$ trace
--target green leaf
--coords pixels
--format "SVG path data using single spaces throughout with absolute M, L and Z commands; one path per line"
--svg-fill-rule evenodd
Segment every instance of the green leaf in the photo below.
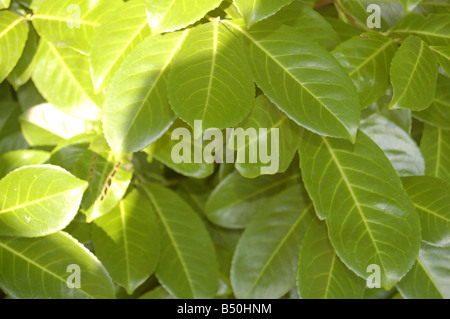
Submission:
M 88 126 L 86 122 L 80 119 L 68 115 L 57 109 L 51 104 L 45 103 L 33 107 L 20 116 L 20 121 L 23 134 L 28 143 L 32 146 L 55 145 L 64 140 L 69 139 L 74 136 L 82 133 L 86 131 Z
M 373 114 L 361 123 L 360 129 L 372 139 L 383 151 L 393 166 L 399 176 L 404 176 L 425 175 L 425 162 L 419 148 L 410 135 L 397 125 L 381 115 Z
M 325 19 L 332 27 L 342 41 L 346 41 L 356 36 L 360 35 L 362 31 L 354 26 L 350 24 L 348 24 L 341 20 L 337 18 L 331 17 L 326 16 Z
M 148 24 L 144 0 L 139 0 L 130 2 L 123 3 L 114 13 L 109 16 L 107 21 L 101 26 L 93 42 L 90 57 L 90 62 L 93 82 L 96 90 L 107 87 L 112 77 L 130 52 L 147 36 L 152 33 Z
M 3 195 L 0 199 L 0 236 L 10 236 L 33 237 L 46 235 L 62 229 L 69 224 L 76 214 L 83 194 L 87 186 L 86 182 L 78 179 L 59 167 L 49 165 L 24 166 L 10 173 L 0 181 L 0 191 Z
M 298 124 L 320 134 L 354 140 L 360 116 L 359 111 L 360 107 L 357 92 L 349 76 L 338 62 L 324 49 L 300 36 L 291 28 L 284 26 L 274 30 L 265 24 L 257 25 L 249 31 L 246 31 L 238 25 L 225 21 L 229 25 L 239 32 L 247 39 L 249 57 L 256 83 L 268 97 L 269 99 Z
M 413 264 L 418 252 L 421 240 L 419 219 L 411 202 L 390 162 L 378 146 L 360 130 L 355 145 L 346 141 L 323 137 L 304 131 L 299 149 L 302 175 L 305 186 L 314 203 L 316 212 L 320 218 L 326 218 L 331 242 L 338 255 L 347 266 L 363 278 L 368 278 L 367 266 L 374 264 L 380 266 L 381 285 L 386 289 L 390 288 L 405 275 Z
M 404 9 L 405 12 L 409 12 L 413 11 L 416 7 L 422 0 L 402 0 L 402 2 Z
M 261 2 L 263 1 L 251 0 L 235 0 L 235 3 L 244 19 L 248 29 L 253 25 L 259 21 L 269 17 L 273 15 L 283 7 L 287 5 L 294 0 L 272 0 Z
M 438 68 L 436 59 L 433 53 L 425 42 L 414 36 L 410 36 L 404 42 L 393 58 L 390 71 L 391 79 L 394 91 L 394 95 L 389 107 L 394 109 L 397 108 L 404 108 L 416 111 L 420 111 L 429 107 L 433 100 L 438 73 Z
M 12 0 L 0 0 L 0 9 L 5 9 L 9 8 L 11 1 Z
M 329 240 L 327 228 L 325 223 L 313 218 L 303 241 L 299 259 L 297 282 L 299 296 L 303 299 L 360 299 L 363 297 L 365 288 L 365 281 L 350 270 L 345 265 L 339 258 Z
M 41 96 L 34 84 L 30 79 L 29 81 L 20 87 L 17 91 L 17 99 L 19 103 L 22 110 L 25 111 L 36 105 L 46 103 L 45 99 Z
M 145 196 L 139 194 L 138 190 L 133 190 L 127 197 L 120 202 L 118 206 L 109 213 L 95 220 L 95 226 L 92 233 L 92 240 L 96 254 L 110 274 L 113 280 L 126 288 L 128 294 L 131 295 L 155 270 L 159 256 L 160 240 L 158 225 L 156 222 L 156 217 L 148 200 Z
M 168 93 L 170 104 L 177 116 L 185 121 L 193 127 L 195 120 L 201 120 L 203 129 L 214 128 L 223 129 L 237 124 L 242 121 L 249 112 L 254 101 L 255 89 L 250 70 L 239 39 L 222 23 L 218 21 L 213 22 L 198 26 L 189 33 L 175 59 L 169 75 L 168 84 Z
M 208 200 L 205 207 L 205 213 L 208 219 L 216 225 L 228 228 L 244 228 L 252 218 L 271 197 L 287 187 L 297 183 L 299 176 L 298 172 L 290 168 L 286 173 L 273 175 L 265 175 L 252 179 L 243 178 L 238 172 L 233 172 L 220 182 L 214 190 Z
M 104 105 L 103 124 L 105 135 L 112 150 L 117 154 L 124 154 L 142 150 L 161 136 L 172 124 L 174 117 L 167 100 L 167 79 L 169 67 L 176 53 L 185 39 L 187 32 L 183 33 L 178 32 L 165 35 L 159 35 L 147 38 L 129 55 L 115 74 L 109 87 Z
M 18 118 L 21 112 L 19 105 L 15 102 L 6 100 L 6 101 L 0 103 L 0 154 L 15 150 L 24 149 L 28 148 L 29 146 L 21 133 Z
M 54 165 L 59 166 L 71 172 L 74 172 L 74 165 L 81 157 L 88 148 L 93 139 L 96 137 L 96 133 L 90 132 L 84 132 L 86 133 L 79 134 L 68 140 L 65 140 L 59 143 L 52 151 L 49 163 Z
M 0 46 L 2 49 L 0 52 L 0 83 L 4 80 L 13 69 L 19 60 L 25 47 L 27 40 L 29 28 L 28 23 L 25 18 L 7 10 L 0 11 Z
M 437 246 L 450 246 L 450 184 L 436 177 L 424 176 L 414 176 L 403 178 L 402 180 L 404 187 L 411 199 L 419 215 L 421 223 L 422 235 L 422 239 L 429 244 Z
M 430 107 L 423 111 L 417 112 L 412 113 L 414 117 L 430 125 L 444 129 L 450 130 L 450 79 L 447 77 L 442 75 L 438 75 L 436 90 L 433 101 Z
M 423 243 L 416 263 L 409 273 L 396 285 L 403 297 L 411 299 L 450 299 L 450 247 L 445 248 L 435 247 Z
M 124 195 L 131 181 L 133 174 L 133 165 L 128 157 L 123 157 L 114 161 L 114 156 L 103 136 L 99 136 L 92 140 L 89 147 L 74 164 L 74 174 L 80 178 L 89 181 L 89 186 L 83 198 L 82 205 L 87 221 L 90 222 L 95 219 L 108 213 L 117 205 Z
M 381 98 L 372 106 L 375 112 L 387 118 L 387 119 L 403 129 L 403 130 L 409 134 L 411 133 L 412 125 L 412 121 L 411 110 L 405 109 L 396 109 L 392 110 L 388 107 L 392 99 L 392 88 L 389 88 L 384 96 Z M 370 115 L 370 109 L 366 109 L 363 113 L 369 111 Z
M 170 293 L 177 298 L 212 298 L 216 292 L 218 277 L 217 264 L 213 244 L 203 223 L 196 213 L 177 195 L 171 190 L 158 186 L 147 186 L 143 190 L 149 198 L 153 208 L 160 220 L 160 228 L 162 232 L 160 260 L 156 270 L 156 277 Z
M 426 17 L 420 14 L 412 13 L 403 18 L 390 32 L 405 38 L 409 35 L 414 35 L 419 37 L 430 45 L 439 46 L 446 46 L 450 45 L 450 15 L 446 14 L 431 14 Z
M 437 56 L 438 61 L 442 67 L 443 67 L 447 74 L 448 75 L 450 76 L 450 47 L 448 46 L 430 46 L 430 48 L 434 51 L 436 58 Z
M 117 10 L 122 2 L 119 0 L 110 0 L 106 1 L 98 0 L 61 0 L 57 1 L 51 0 L 47 0 L 39 5 L 35 10 L 35 14 L 31 17 L 33 25 L 40 36 L 53 43 L 54 47 L 70 47 L 86 54 L 90 53 L 91 45 L 93 39 L 110 12 Z
M 35 65 L 35 61 L 34 57 L 38 46 L 39 40 L 38 36 L 36 32 L 33 28 L 29 28 L 27 41 L 21 56 L 15 67 L 9 75 L 8 80 L 17 91 L 19 87 L 25 84 L 31 77 Z
M 34 150 L 17 150 L 0 155 L 0 179 L 4 177 L 8 173 L 12 171 L 17 168 L 24 166 L 41 164 L 47 161 L 50 157 L 50 153 L 44 151 Z
M 220 0 L 195 0 L 193 3 L 192 0 L 146 0 L 147 2 L 148 22 L 154 33 L 160 33 L 174 31 L 185 27 L 199 20 L 203 17 L 210 11 L 218 7 L 222 1 Z
M 289 291 L 295 284 L 298 255 L 305 233 L 314 215 L 312 205 L 304 189 L 298 184 L 274 196 L 261 208 L 256 216 L 252 219 L 239 240 L 233 259 L 231 271 L 231 281 L 236 298 L 268 299 L 279 298 Z
M 70 48 L 57 48 L 52 43 L 41 39 L 36 57 L 36 65 L 32 77 L 34 83 L 39 91 L 46 100 L 60 110 L 73 116 L 89 120 L 98 120 L 101 114 L 100 106 L 102 101 L 101 97 L 95 95 L 90 75 L 88 57 Z
M 206 163 L 205 161 L 195 162 L 195 152 L 203 154 L 205 145 L 201 144 L 202 138 L 194 139 L 194 133 L 191 127 L 186 123 L 178 119 L 177 119 L 168 131 L 154 143 L 144 150 L 149 156 L 149 161 L 152 161 L 153 158 L 157 160 L 173 170 L 185 176 L 196 178 L 205 178 L 214 173 L 214 163 Z M 186 162 L 182 162 L 174 161 L 174 155 L 172 154 L 178 147 L 182 148 L 184 155 L 184 150 L 190 150 L 190 160 Z M 180 136 L 174 131 L 182 129 L 186 136 L 182 135 Z M 174 153 L 177 157 L 179 154 Z
M 256 100 L 252 110 L 248 117 L 238 126 L 245 130 L 254 128 L 257 132 L 261 129 L 267 129 L 267 149 L 271 150 L 272 162 L 266 163 L 261 163 L 261 155 L 256 163 L 252 163 L 248 161 L 240 162 L 236 162 L 235 167 L 244 177 L 251 178 L 264 174 L 264 169 L 270 171 L 266 174 L 284 173 L 288 168 L 293 159 L 299 144 L 300 127 L 291 120 L 264 96 L 259 96 Z M 256 155 L 256 150 L 261 151 L 261 147 L 265 147 L 261 143 L 262 136 L 257 137 L 257 140 L 249 138 L 245 143 L 245 147 L 237 150 L 237 158 L 247 158 L 252 150 Z M 278 162 L 278 167 L 274 162 Z M 234 138 L 232 134 L 230 138 Z
M 286 25 L 292 28 L 301 36 L 315 42 L 326 49 L 334 49 L 339 43 L 340 37 L 332 27 L 322 15 L 313 9 L 306 6 L 298 1 L 294 1 L 289 5 L 283 8 L 273 16 L 260 23 L 264 24 L 268 27 L 275 29 L 282 25 Z
M 382 0 L 340 0 L 335 2 L 339 11 L 343 12 L 348 20 L 364 28 L 367 28 L 367 21 L 374 12 L 372 9 L 368 11 L 369 5 L 377 5 L 380 9 L 380 22 L 382 31 L 386 31 L 397 24 L 403 16 L 403 8 L 401 0 L 388 0 L 390 1 Z M 372 22 L 372 19 L 368 20 Z
M 419 5 L 420 10 L 427 14 L 432 13 L 450 13 L 450 3 L 446 0 L 422 0 Z
M 59 299 L 114 298 L 114 286 L 107 272 L 95 256 L 69 235 L 63 232 L 58 232 L 45 237 L 36 238 L 0 237 L 0 287 L 13 298 L 28 299 Z M 68 283 L 74 284 L 70 277 L 74 271 L 69 266 L 79 266 L 80 274 L 80 287 L 69 288 Z M 23 284 L 23 279 L 27 277 L 26 284 Z
M 446 130 L 425 124 L 420 147 L 425 160 L 426 175 L 431 176 L 438 177 L 450 183 L 450 130 Z
M 339 61 L 349 74 L 358 90 L 360 103 L 363 108 L 369 106 L 383 96 L 390 85 L 389 80 L 389 68 L 392 60 L 397 50 L 397 46 L 391 38 L 375 33 L 364 33 L 359 36 L 354 37 L 340 44 L 332 53 L 337 60 Z

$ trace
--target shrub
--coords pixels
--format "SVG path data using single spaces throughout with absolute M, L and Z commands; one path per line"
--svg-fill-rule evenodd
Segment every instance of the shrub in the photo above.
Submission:
M 450 298 L 450 11 L 447 1 L 288 0 L 270 1 L 232 0 L 129 0 L 1 0 L 0 10 L 0 287 L 9 298 L 321 298 Z

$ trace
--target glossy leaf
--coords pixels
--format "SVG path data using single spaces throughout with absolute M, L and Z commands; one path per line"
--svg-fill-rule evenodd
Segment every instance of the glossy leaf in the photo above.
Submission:
M 46 235 L 62 229 L 69 224 L 76 214 L 83 194 L 87 186 L 86 182 L 78 179 L 59 167 L 49 165 L 24 166 L 10 173 L 0 181 L 0 190 L 3 195 L 0 199 L 0 236 L 7 236 L 33 237 Z
M 160 260 L 156 270 L 156 276 L 165 288 L 174 296 L 178 298 L 211 298 L 215 293 L 217 286 L 218 276 L 216 259 L 212 242 L 202 221 L 190 207 L 171 190 L 157 186 L 147 186 L 143 190 L 150 200 L 154 212 L 158 215 L 160 222 L 160 228 L 162 232 Z
M 89 181 L 89 186 L 83 198 L 82 204 L 88 223 L 93 220 L 108 213 L 117 205 L 124 195 L 130 183 L 133 173 L 133 166 L 128 157 L 125 157 L 115 160 L 113 154 L 107 144 L 103 136 L 92 139 L 89 147 L 74 164 L 74 174 L 80 178 Z
M 380 9 L 380 26 L 382 31 L 385 31 L 396 25 L 400 21 L 403 16 L 403 9 L 402 0 L 388 0 L 390 1 L 382 0 L 340 0 L 336 2 L 338 8 L 347 16 L 349 21 L 356 21 L 356 24 L 362 26 L 367 27 L 367 21 L 374 12 L 372 8 L 369 8 L 370 5 L 377 5 Z M 371 18 L 369 21 L 374 22 Z
M 24 18 L 10 11 L 4 10 L 0 12 L 0 48 L 1 46 L 0 55 L 0 83 L 4 80 L 13 69 L 19 60 L 21 56 L 27 40 L 29 28 L 28 23 Z
M 255 90 L 250 70 L 239 39 L 222 23 L 217 20 L 197 27 L 188 34 L 184 43 L 177 55 L 171 69 L 168 81 L 168 93 L 170 104 L 177 116 L 185 121 L 193 127 L 195 120 L 201 120 L 203 129 L 214 128 L 223 129 L 237 124 L 243 120 L 250 110 L 254 100 Z
M 32 76 L 33 81 L 39 91 L 46 100 L 57 108 L 64 112 L 74 116 L 89 120 L 98 120 L 101 114 L 100 106 L 103 98 L 95 95 L 90 75 L 88 57 L 70 48 L 58 48 L 50 42 L 41 40 L 36 57 L 37 60 L 35 69 Z
M 413 139 L 405 131 L 383 116 L 375 114 L 362 121 L 360 129 L 372 139 L 383 151 L 390 161 L 399 176 L 406 176 L 425 175 L 425 162 L 419 148 Z
M 20 125 L 18 119 L 21 113 L 20 106 L 16 102 L 12 101 L 6 101 L 4 102 L 0 102 L 0 154 L 6 153 L 11 151 L 28 148 L 28 144 L 25 140 L 20 130 Z
M 36 60 L 34 58 L 38 46 L 39 40 L 38 36 L 33 28 L 29 28 L 27 40 L 23 51 L 21 56 L 16 65 L 9 75 L 8 80 L 14 87 L 17 92 L 19 87 L 25 84 L 31 77 L 35 64 Z
M 259 96 L 256 100 L 250 115 L 238 126 L 245 130 L 254 128 L 259 133 L 259 129 L 267 129 L 267 149 L 272 152 L 270 162 L 266 163 L 261 163 L 261 157 L 254 163 L 249 163 L 248 159 L 242 163 L 237 162 L 235 165 L 237 170 L 245 177 L 250 178 L 256 177 L 265 173 L 264 168 L 270 172 L 268 174 L 282 173 L 287 170 L 293 159 L 299 144 L 300 127 L 291 120 L 264 96 Z M 248 156 L 253 151 L 258 150 L 259 153 L 264 146 L 261 141 L 265 134 L 263 134 L 256 140 L 249 138 L 245 143 L 244 147 L 237 150 L 237 158 Z M 273 134 L 275 134 L 275 138 L 271 139 Z M 234 138 L 232 134 L 230 138 Z
M 207 163 L 204 161 L 195 161 L 195 154 L 198 153 L 203 154 L 205 145 L 201 143 L 203 139 L 199 138 L 194 138 L 194 133 L 191 127 L 186 123 L 180 120 L 176 120 L 171 127 L 161 138 L 144 150 L 149 156 L 149 161 L 155 159 L 175 171 L 185 176 L 196 178 L 205 178 L 214 173 L 214 163 Z M 190 153 L 190 160 L 185 162 L 176 160 L 176 158 L 178 147 L 182 148 L 183 155 L 185 150 Z M 180 136 L 177 134 L 176 130 L 181 130 L 186 134 Z
M 450 13 L 450 2 L 449 4 L 447 0 L 422 0 L 419 5 L 420 10 L 421 10 L 426 13 Z
M 40 36 L 53 43 L 54 47 L 70 47 L 87 54 L 90 52 L 92 41 L 95 35 L 110 12 L 117 10 L 122 2 L 119 0 L 100 1 L 96 0 L 59 0 L 61 1 L 46 0 L 37 6 L 32 17 L 33 25 Z
M 389 289 L 407 273 L 416 258 L 421 240 L 419 219 L 412 204 L 390 162 L 378 146 L 360 130 L 356 143 L 353 145 L 347 141 L 323 137 L 304 131 L 299 149 L 302 177 L 319 217 L 326 218 L 331 242 L 338 255 L 347 266 L 363 278 L 368 278 L 367 267 L 372 264 L 377 264 L 380 268 L 381 283 L 382 287 Z M 395 247 L 390 243 L 395 242 Z
M 50 157 L 50 153 L 44 151 L 34 150 L 17 150 L 0 155 L 0 179 L 4 177 L 8 173 L 12 171 L 17 168 L 24 166 L 41 164 L 47 161 Z
M 227 21 L 227 24 L 246 38 L 248 45 L 249 60 L 252 68 L 256 83 L 269 98 L 275 104 L 292 119 L 298 124 L 320 134 L 354 140 L 359 120 L 359 104 L 356 90 L 350 78 L 341 65 L 327 52 L 315 44 L 304 39 L 291 28 L 284 26 L 274 31 L 266 25 L 256 26 L 248 32 L 238 25 Z
M 431 46 L 430 48 L 434 51 L 436 58 L 437 56 L 438 61 L 442 67 L 443 67 L 447 74 L 448 75 L 450 76 L 450 47 L 448 46 Z
M 260 24 L 264 24 L 273 29 L 275 29 L 283 25 L 286 25 L 292 28 L 301 36 L 315 42 L 326 49 L 334 49 L 339 43 L 340 37 L 332 27 L 322 15 L 313 9 L 298 1 L 295 1 L 284 7 L 278 12 Z
M 238 172 L 234 172 L 229 175 L 223 180 L 219 184 L 214 190 L 208 200 L 205 207 L 205 214 L 210 221 L 217 225 L 228 228 L 244 228 L 252 218 L 270 198 L 288 186 L 290 186 L 298 180 L 299 176 L 295 170 L 291 169 L 285 173 L 273 175 L 265 175 L 252 179 L 247 179 L 241 176 Z
M 277 12 L 283 7 L 287 5 L 294 0 L 271 0 L 263 2 L 255 0 L 235 0 L 236 6 L 246 22 L 247 28 L 249 28 L 257 22 L 273 15 Z
M 10 6 L 11 0 L 0 0 L 0 9 L 6 9 Z
M 416 111 L 420 111 L 429 107 L 433 100 L 438 73 L 437 61 L 434 55 L 426 43 L 414 36 L 410 36 L 405 40 L 400 48 L 397 52 L 392 61 L 390 73 L 394 92 L 393 100 L 391 101 L 390 108 L 406 108 Z
M 405 12 L 410 12 L 414 10 L 417 5 L 422 1 L 420 0 L 402 0 L 402 2 L 404 9 Z
M 156 216 L 147 198 L 134 189 L 126 198 L 121 201 L 117 207 L 113 209 L 110 213 L 95 220 L 95 227 L 93 229 L 92 240 L 96 254 L 110 274 L 113 280 L 126 288 L 128 294 L 132 294 L 155 270 L 159 255 L 160 243 L 158 224 L 156 222 Z
M 414 266 L 401 282 L 397 284 L 397 287 L 400 292 L 405 298 L 418 299 L 450 299 L 450 247 L 445 248 L 435 247 L 423 243 L 416 263 Z
M 107 86 L 113 76 L 127 56 L 144 38 L 152 33 L 148 24 L 144 0 L 123 3 L 118 9 L 108 16 L 107 21 L 100 27 L 94 40 L 90 54 L 90 62 L 93 82 L 96 90 L 99 90 Z
M 303 187 L 296 185 L 272 197 L 259 211 L 246 228 L 239 241 L 233 259 L 231 271 L 231 281 L 236 298 L 268 299 L 279 298 L 289 291 L 295 284 L 298 255 L 305 233 L 314 215 L 312 205 Z
M 74 136 L 82 133 L 86 131 L 88 126 L 86 122 L 80 119 L 68 115 L 57 109 L 53 105 L 46 103 L 48 104 L 41 104 L 33 107 L 20 116 L 20 120 L 23 133 L 28 143 L 32 146 L 55 145 L 64 140 L 69 139 Z
M 417 211 L 421 220 L 422 236 L 423 241 L 436 246 L 450 246 L 450 184 L 436 177 L 424 176 L 407 177 L 402 179 L 403 184 Z
M 58 232 L 45 237 L 35 238 L 7 237 L 0 237 L 0 287 L 13 298 L 40 299 L 69 299 L 114 298 L 114 286 L 107 272 L 95 256 L 69 235 L 63 232 Z M 70 288 L 68 283 L 74 284 L 69 277 L 75 269 L 80 269 L 81 286 Z M 28 278 L 27 284 L 22 284 L 24 278 Z
M 391 32 L 396 35 L 399 35 L 406 38 L 409 35 L 414 35 L 421 38 L 430 45 L 441 46 L 446 46 L 450 45 L 450 22 L 449 15 L 445 14 L 431 14 L 426 17 L 419 14 L 413 13 L 406 16 L 393 28 Z
M 154 33 L 160 33 L 178 30 L 187 26 L 199 20 L 203 17 L 210 11 L 220 6 L 221 0 L 146 0 L 147 2 L 148 22 Z M 194 8 L 194 10 L 187 10 L 187 8 Z
M 438 177 L 450 183 L 450 131 L 435 127 L 425 124 L 424 130 L 421 141 L 421 150 L 425 159 L 426 175 L 431 176 Z
M 313 218 L 303 241 L 299 259 L 297 281 L 299 296 L 303 299 L 362 299 L 365 287 L 365 281 L 350 270 L 347 267 L 339 258 L 329 240 L 327 228 L 325 223 Z
M 125 154 L 143 149 L 160 137 L 172 124 L 174 117 L 167 100 L 167 79 L 169 67 L 176 53 L 186 37 L 187 33 L 173 33 L 169 35 L 149 37 L 144 41 L 128 56 L 114 76 L 110 85 L 104 105 L 103 124 L 105 135 L 112 150 L 117 154 Z
M 433 101 L 429 108 L 423 111 L 417 112 L 413 112 L 413 116 L 418 119 L 430 125 L 444 129 L 450 130 L 450 79 L 442 75 L 438 75 L 436 90 Z
M 397 47 L 391 38 L 375 33 L 364 33 L 359 36 L 354 37 L 349 40 L 342 43 L 332 52 L 333 56 L 339 61 L 349 74 L 358 90 L 360 102 L 362 107 L 368 106 L 384 95 L 389 86 L 389 68 L 393 57 L 397 49 Z

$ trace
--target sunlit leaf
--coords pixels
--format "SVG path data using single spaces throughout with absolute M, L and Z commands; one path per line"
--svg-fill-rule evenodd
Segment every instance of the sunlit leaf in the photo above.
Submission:
M 95 256 L 69 235 L 63 232 L 58 232 L 45 237 L 33 238 L 9 237 L 0 237 L 0 287 L 13 298 L 40 299 L 79 299 L 104 298 L 110 299 L 114 298 L 114 286 L 107 272 Z M 74 284 L 70 277 L 74 270 L 80 270 L 80 286 L 70 288 L 68 283 Z M 23 278 L 40 278 L 40 280 L 28 280 L 23 284 Z
M 26 166 L 13 171 L 0 180 L 0 194 L 4 194 L 0 198 L 0 235 L 30 237 L 46 235 L 62 229 L 69 224 L 76 214 L 83 194 L 87 186 L 86 182 L 78 179 L 59 167 L 48 165 L 37 165 L 35 166 Z

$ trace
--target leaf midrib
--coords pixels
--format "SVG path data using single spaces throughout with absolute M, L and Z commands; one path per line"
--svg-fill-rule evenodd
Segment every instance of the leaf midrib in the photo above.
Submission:
M 7 213 L 11 211 L 32 205 L 38 203 L 42 201 L 48 200 L 54 197 L 59 196 L 65 194 L 63 193 L 71 192 L 79 188 L 84 187 L 82 186 L 77 186 L 77 187 L 63 191 L 63 192 L 58 193 L 48 196 L 41 198 L 40 199 L 25 203 L 26 204 L 16 205 L 14 206 L 9 208 L 0 210 L 0 215 L 4 213 Z
M 67 280 L 59 276 L 55 273 L 47 269 L 34 261 L 26 256 L 19 252 L 0 242 L 0 246 L 23 259 L 24 260 L 28 263 L 31 264 L 45 272 L 49 274 L 63 282 L 65 285 L 67 282 Z M 91 298 L 95 298 L 96 297 L 92 296 L 86 292 L 81 288 L 75 288 L 79 291 Z
M 123 139 L 122 139 L 120 143 L 116 149 L 117 154 L 118 153 L 122 152 L 122 148 L 125 141 L 128 137 L 133 126 L 138 116 L 145 104 L 150 95 L 158 84 L 160 79 L 165 72 L 168 67 L 184 41 L 189 31 L 185 31 L 175 47 L 158 75 L 155 79 L 141 103 L 128 127 Z
M 389 41 L 386 42 L 383 46 L 379 48 L 366 59 L 359 65 L 353 70 L 350 72 L 350 76 L 352 76 L 357 72 L 363 67 L 367 64 L 377 56 L 395 41 L 389 37 Z
M 160 207 L 157 203 L 150 191 L 144 188 L 143 189 L 146 194 L 147 194 L 161 221 L 172 244 L 177 255 L 189 285 L 191 293 L 195 298 L 194 286 L 191 278 L 185 261 L 176 241 L 164 216 Z
M 410 74 L 412 74 L 411 75 L 408 80 L 407 85 L 405 85 L 405 88 L 402 93 L 396 100 L 391 102 L 391 105 L 395 105 L 396 104 L 403 99 L 403 98 L 409 90 L 411 82 L 414 77 L 415 72 L 416 73 L 418 65 L 422 57 L 423 51 L 425 46 L 425 42 L 421 40 L 420 41 L 420 49 L 418 54 L 417 55 L 417 59 L 414 65 L 413 69 Z
M 268 56 L 287 74 L 297 83 L 315 100 L 325 109 L 348 131 L 347 127 L 330 109 L 307 88 L 306 88 L 302 82 L 301 82 L 288 70 L 273 56 L 255 39 L 249 34 L 244 30 L 227 20 L 223 20 L 223 22 L 227 23 L 239 31 L 243 34 L 253 43 Z M 350 134 L 350 132 L 347 133 Z
M 82 92 L 89 101 L 99 109 L 97 105 L 90 96 L 86 90 L 76 78 L 57 50 L 53 44 L 49 41 L 47 41 L 47 43 L 53 53 L 53 54 L 62 66 L 66 71 L 69 76 L 75 84 Z
M 328 142 L 325 137 L 321 136 L 321 138 L 327 148 L 341 175 L 347 188 L 348 189 L 357 209 L 358 212 L 366 228 L 373 245 L 376 251 L 377 256 L 380 261 L 382 267 L 385 273 L 386 268 L 383 263 L 380 252 L 377 245 L 372 233 L 371 229 L 368 225 L 364 215 L 363 211 L 350 183 L 344 170 L 341 164 L 333 150 L 331 146 Z
M 138 29 L 130 38 L 129 40 L 125 42 L 125 44 L 120 51 L 116 56 L 110 65 L 109 69 L 106 71 L 104 75 L 102 75 L 95 85 L 98 90 L 102 85 L 104 81 L 111 72 L 117 62 L 123 56 L 125 52 L 131 44 L 139 35 L 142 31 L 148 24 L 147 20 L 145 19 L 144 18 L 144 22 Z
M 203 111 L 202 117 L 202 121 L 204 121 L 205 120 L 205 116 L 209 105 L 209 101 L 211 96 L 211 90 L 214 77 L 214 75 L 216 64 L 217 51 L 218 39 L 218 22 L 213 22 L 213 43 L 212 54 L 211 69 L 209 77 L 209 81 L 207 91 L 207 95 L 205 103 L 205 107 Z
M 124 251 L 126 267 L 127 285 L 127 292 L 131 292 L 130 269 L 129 253 L 128 248 L 128 241 L 126 227 L 125 210 L 123 201 L 121 201 L 119 205 L 120 215 L 122 227 L 122 233 L 124 244 Z
M 436 283 L 434 279 L 431 275 L 428 270 L 424 265 L 420 259 L 420 258 L 421 257 L 417 258 L 417 262 L 420 266 L 424 272 L 427 276 L 431 283 L 432 283 L 436 290 L 443 299 L 444 299 L 444 297 L 439 287 Z
M 275 257 L 280 251 L 285 244 L 287 240 L 300 223 L 311 209 L 313 206 L 311 202 L 302 212 L 294 223 L 289 230 L 282 238 L 278 244 L 275 249 L 270 255 L 263 267 L 259 273 L 248 293 L 247 298 L 251 297 L 250 296 L 253 292 L 260 279 L 264 276 L 263 275 Z
M 4 36 L 17 25 L 26 19 L 24 17 L 18 16 L 7 28 L 0 33 L 0 38 L 2 38 Z
M 44 20 L 56 21 L 61 22 L 72 22 L 73 20 L 73 18 L 67 18 L 55 16 L 51 16 L 36 14 L 31 17 L 31 20 L 39 19 Z M 82 19 L 77 19 L 76 22 L 82 24 L 90 26 L 97 27 L 101 26 L 101 24 L 95 22 L 80 20 Z

